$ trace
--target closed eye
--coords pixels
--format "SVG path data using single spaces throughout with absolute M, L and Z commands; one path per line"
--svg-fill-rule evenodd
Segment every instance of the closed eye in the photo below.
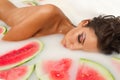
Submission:
M 82 34 L 79 34 L 78 37 L 78 42 L 81 43 L 80 36 L 81 38 Z
M 84 44 L 85 38 L 86 38 L 86 34 L 84 33 L 82 33 L 78 35 L 78 43 Z

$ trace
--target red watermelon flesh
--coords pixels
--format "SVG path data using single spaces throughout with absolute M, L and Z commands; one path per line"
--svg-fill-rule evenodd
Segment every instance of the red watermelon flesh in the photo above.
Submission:
M 32 72 L 34 68 L 34 66 L 19 66 L 19 67 L 8 69 L 10 70 L 6 70 L 0 71 L 0 79 L 5 80 L 24 80 L 28 78 Z
M 38 44 L 34 43 L 31 43 L 27 45 L 22 48 L 19 48 L 21 49 L 11 51 L 0 57 L 0 66 L 3 66 L 15 63 L 17 63 L 17 62 L 22 60 L 30 56 L 38 50 Z M 24 56 L 22 56 L 23 54 L 21 53 L 24 53 Z M 14 59 L 13 57 L 14 55 Z M 35 48 L 34 49 L 34 47 L 35 47 Z
M 3 34 L 5 34 L 7 32 L 7 28 L 2 26 L 0 26 L 0 35 Z
M 2 70 L 10 68 L 16 66 L 29 60 L 39 53 L 41 51 L 42 45 L 40 42 L 41 41 L 36 41 L 38 40 L 34 41 L 33 41 L 29 43 L 23 47 L 19 49 L 15 50 L 13 50 L 5 54 L 0 56 L 0 70 Z
M 4 29 L 0 28 L 0 34 L 4 31 L 2 30 Z
M 43 67 L 43 71 L 44 69 L 45 73 L 48 73 L 50 78 L 50 80 L 69 80 L 69 76 L 70 78 L 69 74 L 69 70 L 72 63 L 72 60 L 70 59 L 61 59 L 63 60 L 55 61 L 48 61 L 44 62 Z
M 82 58 L 81 57 L 79 68 L 78 67 L 77 73 L 76 80 L 115 80 L 113 76 L 110 71 L 106 70 L 108 69 L 106 68 L 102 65 L 94 61 Z
M 101 76 L 98 72 L 97 73 L 95 69 L 94 71 L 94 69 L 89 67 L 85 65 L 83 65 L 79 67 L 77 75 L 76 80 L 105 80 L 105 78 Z
M 65 59 L 55 60 L 48 60 L 42 61 L 38 64 L 36 64 L 36 69 L 37 77 L 41 80 L 115 80 L 114 77 L 108 69 L 102 65 L 94 61 L 88 59 L 82 58 L 81 58 L 79 62 L 75 60 L 68 58 L 63 58 Z

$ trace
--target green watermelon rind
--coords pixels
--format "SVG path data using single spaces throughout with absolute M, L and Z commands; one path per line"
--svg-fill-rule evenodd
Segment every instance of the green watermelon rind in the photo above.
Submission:
M 29 65 L 31 66 L 25 66 L 26 67 L 27 67 L 27 71 L 23 77 L 22 75 L 22 80 L 26 80 L 31 76 L 33 71 L 34 71 L 35 67 L 35 65 Z M 19 66 L 21 67 L 23 66 Z M 23 67 L 24 68 L 24 65 Z M 11 67 L 11 69 L 12 69 L 12 68 Z M 19 70 L 19 69 L 18 68 L 18 70 Z
M 32 74 L 35 68 L 35 65 L 30 65 L 32 66 L 28 66 L 28 71 L 24 77 L 22 77 L 22 80 L 28 80 L 28 79 Z
M 20 63 L 16 63 L 11 65 L 0 67 L 0 70 L 4 70 L 9 69 L 13 67 L 15 67 L 23 64 L 31 60 L 37 56 L 43 49 L 44 46 L 42 41 L 36 40 L 32 41 L 33 42 L 38 42 L 40 46 L 40 49 L 32 56 L 19 62 Z M 29 43 L 28 42 L 28 44 L 29 44 Z
M 120 58 L 118 57 L 112 57 L 112 60 L 115 60 L 120 61 Z
M 0 29 L 1 27 L 4 31 L 0 34 L 4 35 L 7 31 L 7 28 L 4 26 L 0 26 Z
M 120 57 L 112 57 L 111 61 L 112 65 L 114 65 L 116 69 L 117 67 L 118 73 L 120 70 L 119 66 L 120 64 Z
M 29 3 L 33 6 L 35 6 L 39 5 L 37 1 L 33 0 L 24 0 L 23 3 Z
M 87 66 L 95 69 L 95 70 L 99 72 L 102 76 L 105 76 L 103 77 L 107 79 L 104 80 L 115 80 L 115 79 L 111 72 L 105 67 L 101 64 L 91 60 L 83 58 L 80 59 L 80 64 L 83 65 L 81 64 L 89 65 Z
M 49 77 L 49 75 L 47 74 L 43 75 L 42 72 L 42 67 L 41 69 L 42 61 L 41 61 L 35 65 L 35 73 L 38 79 L 41 80 L 50 80 Z

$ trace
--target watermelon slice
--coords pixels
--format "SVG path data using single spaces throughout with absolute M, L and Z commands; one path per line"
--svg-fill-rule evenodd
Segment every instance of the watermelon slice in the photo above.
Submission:
M 77 80 L 115 80 L 113 76 L 105 67 L 100 64 L 93 61 L 87 59 L 81 58 L 80 63 L 77 74 L 76 79 Z
M 3 35 L 7 32 L 7 28 L 3 26 L 0 26 L 0 35 Z
M 39 53 L 40 53 L 40 52 L 42 49 L 43 45 L 40 41 L 36 40 L 29 42 L 28 44 L 19 49 L 15 50 L 10 50 L 12 51 L 5 53 L 7 54 L 1 55 L 0 56 L 0 70 L 3 70 L 11 68 L 26 62 L 26 61 L 30 60 L 34 57 Z
M 35 6 L 39 5 L 38 0 L 25 0 L 22 2 L 31 6 Z
M 0 71 L 0 80 L 24 80 L 28 79 L 32 72 L 33 72 L 34 68 L 34 66 L 21 66 L 13 68 L 12 68 L 8 70 L 6 70 Z
M 36 64 L 36 73 L 37 77 L 41 80 L 69 80 L 70 77 L 69 72 L 72 62 L 72 60 L 67 58 L 66 59 L 56 60 L 49 60 L 41 62 L 38 64 Z
M 96 62 L 83 58 L 81 58 L 81 60 L 79 62 L 75 60 L 68 58 L 62 58 L 64 59 L 56 60 L 41 60 L 41 62 L 37 64 L 36 65 L 36 69 L 35 69 L 37 77 L 41 80 L 115 80 L 113 76 L 110 71 L 100 64 Z
M 116 57 L 113 57 L 112 59 L 112 63 L 116 68 L 119 73 L 120 71 L 120 58 Z

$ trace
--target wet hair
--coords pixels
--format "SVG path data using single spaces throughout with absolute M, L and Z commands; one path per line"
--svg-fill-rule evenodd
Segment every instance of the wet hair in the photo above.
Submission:
M 119 54 L 120 52 L 120 17 L 118 16 L 116 17 L 112 15 L 109 15 L 105 16 L 101 15 L 97 17 L 95 17 L 91 20 L 90 21 L 87 25 L 87 26 L 92 28 L 95 32 L 96 36 L 97 34 L 98 42 L 98 47 L 100 50 L 102 52 L 106 54 L 112 54 L 114 52 Z

